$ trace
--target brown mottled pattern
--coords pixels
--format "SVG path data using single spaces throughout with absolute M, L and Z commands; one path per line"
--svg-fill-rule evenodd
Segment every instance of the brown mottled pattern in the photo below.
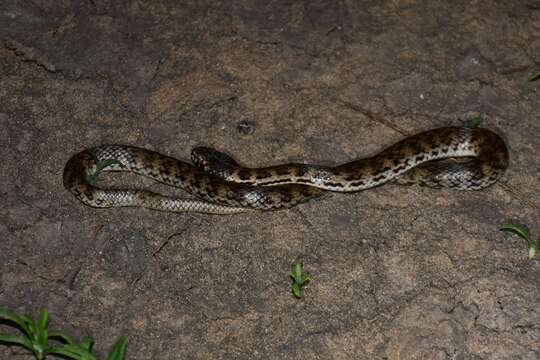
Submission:
M 144 207 L 158 210 L 178 212 L 186 211 L 219 214 L 231 214 L 253 209 L 270 210 L 290 207 L 323 194 L 322 190 L 302 185 L 289 185 L 274 187 L 257 187 L 229 182 L 201 170 L 188 163 L 145 149 L 130 146 L 116 145 L 104 145 L 82 151 L 74 156 L 66 163 L 63 176 L 64 185 L 75 197 L 88 206 L 101 208 L 116 207 Z M 183 189 L 199 197 L 201 199 L 182 199 L 169 197 L 146 190 L 122 189 L 105 189 L 98 187 L 95 182 L 99 166 L 103 168 L 99 171 L 127 171 L 152 178 L 157 181 Z
M 231 157 L 211 148 L 201 147 L 192 150 L 192 161 L 202 169 L 225 180 L 257 186 L 269 186 L 298 183 L 306 184 L 326 190 L 342 192 L 351 192 L 363 190 L 390 182 L 400 184 L 417 184 L 433 187 L 443 187 L 461 190 L 478 190 L 491 185 L 501 177 L 508 165 L 508 152 L 505 143 L 498 135 L 487 129 L 466 126 L 462 127 L 444 127 L 417 134 L 388 147 L 374 156 L 353 161 L 334 167 L 327 167 L 303 164 L 287 164 L 253 169 L 242 167 Z
M 386 183 L 410 184 L 414 183 L 427 186 L 452 188 L 462 190 L 478 190 L 493 184 L 501 177 L 508 165 L 508 152 L 503 140 L 496 134 L 486 129 L 470 127 L 445 127 L 424 132 L 405 139 L 391 146 L 374 156 L 332 167 L 304 164 L 287 164 L 255 169 L 243 168 L 229 156 L 209 148 L 195 148 L 192 153 L 192 159 L 197 166 L 148 150 L 131 146 L 115 145 L 105 145 L 85 150 L 71 158 L 64 169 L 64 186 L 85 204 L 94 207 L 108 207 L 135 206 L 167 211 L 190 211 L 219 214 L 229 214 L 254 209 L 266 210 L 287 208 L 324 194 L 325 190 L 344 192 L 352 192 L 366 189 Z M 145 190 L 121 189 L 104 189 L 96 186 L 95 181 L 99 171 L 130 171 L 185 190 L 201 199 L 181 199 L 169 197 Z

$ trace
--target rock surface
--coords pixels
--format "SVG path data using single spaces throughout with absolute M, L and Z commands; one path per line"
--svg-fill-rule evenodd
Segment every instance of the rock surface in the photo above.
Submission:
M 103 357 L 119 335 L 129 336 L 128 359 L 540 359 L 539 261 L 528 261 L 523 240 L 497 230 L 508 219 L 529 225 L 536 236 L 540 235 L 540 125 L 538 121 L 540 82 L 527 82 L 527 77 L 540 70 L 540 9 L 538 2 L 402 1 L 127 1 L 3 0 L 0 9 L 0 143 L 3 153 L 0 175 L 1 196 L 0 307 L 35 315 L 42 306 L 50 309 L 51 328 L 67 330 L 79 339 L 88 334 L 96 340 L 95 348 Z M 336 195 L 281 212 L 253 212 L 232 216 L 160 213 L 141 209 L 96 210 L 81 205 L 63 188 L 62 167 L 72 154 L 92 145 L 107 143 L 135 144 L 188 160 L 191 148 L 202 143 L 226 151 L 246 165 L 259 166 L 291 161 L 333 164 L 372 154 L 407 135 L 434 127 L 459 124 L 477 114 L 485 120 L 482 125 L 502 133 L 511 148 L 511 166 L 500 183 L 484 191 L 470 193 L 386 186 L 355 194 Z M 288 273 L 294 260 L 302 260 L 313 279 L 299 300 L 292 298 Z M 31 359 L 20 349 L 0 346 L 1 359 Z M 133 180 L 134 184 L 170 191 L 159 185 Z

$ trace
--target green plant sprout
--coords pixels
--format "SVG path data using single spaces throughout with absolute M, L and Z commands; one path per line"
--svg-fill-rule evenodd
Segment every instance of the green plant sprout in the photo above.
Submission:
M 93 339 L 86 337 L 78 344 L 70 337 L 64 333 L 59 331 L 50 331 L 47 329 L 48 323 L 48 313 L 46 309 L 41 309 L 36 321 L 27 315 L 19 315 L 11 313 L 4 309 L 0 308 L 0 322 L 17 328 L 24 334 L 21 336 L 0 333 L 0 343 L 7 345 L 11 345 L 20 346 L 32 352 L 37 360 L 44 360 L 48 355 L 54 355 L 65 358 L 79 360 L 97 360 L 98 358 L 92 353 Z M 127 338 L 123 336 L 117 340 L 107 358 L 107 360 L 124 360 L 127 345 Z M 51 346 L 48 340 L 53 340 L 59 342 L 61 346 Z
M 91 184 L 95 184 L 101 181 L 101 177 L 100 176 L 103 170 L 111 165 L 118 164 L 122 165 L 121 164 L 118 160 L 112 159 L 105 159 L 107 160 L 98 161 L 96 164 L 96 168 L 94 173 L 86 176 L 87 182 L 88 180 Z
M 467 120 L 465 124 L 470 127 L 476 127 L 480 125 L 481 125 L 482 121 L 483 121 L 482 118 L 477 116 L 478 117 L 474 117 Z
M 540 72 L 536 73 L 536 74 L 531 76 L 529 79 L 529 81 L 535 81 L 540 79 Z
M 303 264 L 300 260 L 292 265 L 291 275 L 290 275 L 293 281 L 291 289 L 293 294 L 297 299 L 301 299 L 301 290 L 302 286 L 306 285 L 310 280 L 310 276 L 307 274 L 302 274 Z
M 508 231 L 516 234 L 523 238 L 527 241 L 528 247 L 528 259 L 532 259 L 536 256 L 540 243 L 540 238 L 536 240 L 532 239 L 528 230 L 525 226 L 518 224 L 503 224 L 499 229 L 503 231 Z

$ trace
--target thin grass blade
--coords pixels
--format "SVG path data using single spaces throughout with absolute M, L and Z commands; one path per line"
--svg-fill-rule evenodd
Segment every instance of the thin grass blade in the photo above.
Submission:
M 24 316 L 20 316 L 12 313 L 4 309 L 0 308 L 0 319 L 16 324 L 18 328 L 22 331 L 28 336 L 30 336 L 30 329 L 28 328 L 26 320 Z
M 525 226 L 518 224 L 504 224 L 499 228 L 501 229 L 499 230 L 512 232 L 518 235 L 528 241 L 530 237 L 530 234 L 528 230 Z
M 26 348 L 31 351 L 33 351 L 32 345 L 31 341 L 27 338 L 21 336 L 17 336 L 8 334 L 0 334 L 0 343 L 4 343 L 7 345 L 18 345 Z
M 90 352 L 94 343 L 93 339 L 89 337 L 86 337 L 80 342 L 79 347 L 80 347 Z
M 75 343 L 73 339 L 64 333 L 63 333 L 59 331 L 50 331 L 49 334 L 49 339 L 53 339 L 64 343 L 67 344 L 74 345 Z
M 300 299 L 301 297 L 300 285 L 296 282 L 295 281 L 292 285 L 292 292 L 293 294 L 296 298 Z
M 47 354 L 58 355 L 62 355 L 69 358 L 79 360 L 97 360 L 96 356 L 90 352 L 84 349 L 74 345 L 67 344 L 61 347 L 52 347 L 47 350 Z
M 529 259 L 533 259 L 536 255 L 537 253 L 540 240 L 538 241 L 529 241 L 528 244 L 528 257 Z
M 121 336 L 117 341 L 113 347 L 107 358 L 107 360 L 124 360 L 125 354 L 127 347 L 127 337 L 123 336 Z
M 293 264 L 291 272 L 291 276 L 297 284 L 301 282 L 301 274 L 303 266 L 302 262 L 297 262 Z

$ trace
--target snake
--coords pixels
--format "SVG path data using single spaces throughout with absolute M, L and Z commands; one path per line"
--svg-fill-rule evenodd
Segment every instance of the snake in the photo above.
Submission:
M 356 192 L 389 183 L 404 185 L 416 184 L 434 188 L 447 188 L 459 190 L 481 190 L 497 182 L 507 169 L 509 158 L 508 149 L 503 139 L 491 130 L 475 126 L 456 126 L 431 129 L 405 138 L 370 157 L 366 157 L 335 166 L 325 166 L 301 163 L 292 163 L 256 168 L 243 167 L 231 156 L 209 147 L 195 147 L 191 152 L 192 164 L 148 149 L 127 145 L 100 145 L 81 151 L 70 158 L 64 168 L 63 181 L 65 188 L 84 204 L 96 208 L 125 207 L 142 207 L 157 210 L 176 212 L 195 212 L 213 214 L 233 214 L 250 210 L 276 210 L 289 208 L 312 199 L 324 197 L 328 192 Z M 144 189 L 126 189 L 102 188 L 99 184 L 99 173 L 107 171 L 125 171 L 148 177 L 161 183 L 179 188 L 193 194 L 196 198 L 179 198 L 160 194 Z

